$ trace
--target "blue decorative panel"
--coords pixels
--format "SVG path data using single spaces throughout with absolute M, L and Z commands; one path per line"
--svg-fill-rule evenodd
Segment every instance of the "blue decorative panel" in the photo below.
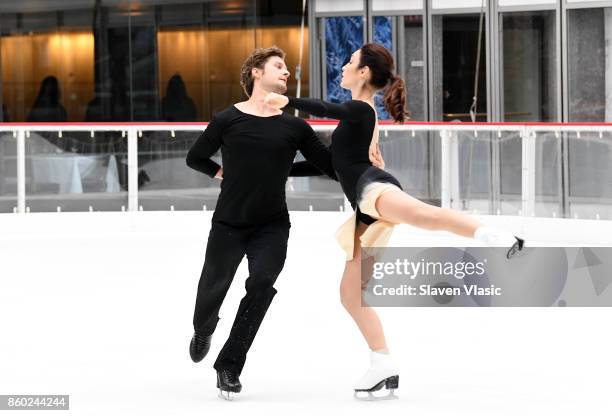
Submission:
M 340 87 L 340 83 L 342 75 L 342 68 L 349 60 L 352 53 L 360 48 L 363 44 L 363 30 L 364 32 L 363 19 L 360 15 L 351 17 L 330 17 L 325 19 L 325 41 L 327 85 L 327 100 L 333 102 L 339 103 L 347 101 L 351 99 L 350 91 Z
M 374 19 L 374 42 L 380 44 L 388 49 L 388 50 L 393 51 L 392 34 L 392 24 L 391 17 L 380 16 L 376 16 Z
M 392 24 L 391 17 L 377 16 L 374 19 L 374 42 L 380 44 L 392 52 L 393 51 L 392 32 Z M 386 120 L 391 118 L 384 107 L 383 100 L 383 93 L 381 92 L 375 96 L 375 103 L 379 119 Z

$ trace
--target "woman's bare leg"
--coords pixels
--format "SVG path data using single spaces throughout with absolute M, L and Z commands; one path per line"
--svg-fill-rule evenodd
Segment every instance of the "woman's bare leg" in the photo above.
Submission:
M 469 216 L 458 211 L 446 208 L 442 208 L 427 204 L 413 197 L 402 191 L 398 190 L 399 191 L 389 192 L 382 195 L 376 200 L 376 209 L 383 219 L 391 222 L 409 224 L 421 228 L 432 230 L 446 230 L 465 237 L 473 238 L 476 229 L 482 226 L 482 223 Z
M 368 281 L 362 281 L 361 265 L 362 255 L 359 238 L 368 226 L 359 222 L 355 234 L 355 246 L 354 258 L 346 263 L 340 287 L 340 292 L 342 304 L 354 320 L 369 346 L 371 350 L 375 351 L 386 349 L 386 342 L 381 322 L 375 310 L 368 306 L 362 306 L 362 288 Z

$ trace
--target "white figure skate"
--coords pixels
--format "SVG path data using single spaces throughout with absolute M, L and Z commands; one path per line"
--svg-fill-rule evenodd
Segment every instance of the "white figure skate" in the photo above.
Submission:
M 370 367 L 363 377 L 354 385 L 354 397 L 359 400 L 371 401 L 376 400 L 389 400 L 398 398 L 393 391 L 399 387 L 399 377 L 397 368 L 390 355 L 371 351 L 370 356 Z M 385 395 L 378 395 L 373 393 L 381 390 L 383 387 L 389 392 Z

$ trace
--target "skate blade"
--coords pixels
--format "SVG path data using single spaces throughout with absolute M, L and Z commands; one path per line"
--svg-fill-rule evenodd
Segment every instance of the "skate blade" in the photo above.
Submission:
M 227 391 L 219 390 L 218 397 L 227 401 L 233 401 L 234 399 L 234 394 L 231 392 Z
M 524 250 L 524 240 L 517 237 L 515 237 L 516 241 L 513 245 L 508 251 L 506 255 L 507 259 L 509 259 L 509 260 L 513 258 L 518 257 L 524 253 L 523 248 Z
M 377 401 L 394 400 L 400 398 L 394 394 L 394 390 L 392 389 L 390 390 L 385 390 L 386 394 L 382 395 L 378 395 L 374 394 L 376 392 L 356 391 L 354 393 L 354 398 L 361 401 Z

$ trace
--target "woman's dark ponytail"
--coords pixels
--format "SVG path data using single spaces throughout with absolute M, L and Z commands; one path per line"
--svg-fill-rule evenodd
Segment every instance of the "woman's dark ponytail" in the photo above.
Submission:
M 359 68 L 367 66 L 371 72 L 370 84 L 379 90 L 384 88 L 385 92 L 383 100 L 385 108 L 389 113 L 395 122 L 401 123 L 407 120 L 409 114 L 406 109 L 406 87 L 403 79 L 393 73 L 394 67 L 394 61 L 392 55 L 384 46 L 378 44 L 370 43 L 363 45 L 360 49 L 361 53 L 360 58 Z
M 409 114 L 406 109 L 406 88 L 404 80 L 400 77 L 393 74 L 389 79 L 389 84 L 386 89 L 383 100 L 385 108 L 395 122 L 399 123 L 403 123 L 409 118 Z

